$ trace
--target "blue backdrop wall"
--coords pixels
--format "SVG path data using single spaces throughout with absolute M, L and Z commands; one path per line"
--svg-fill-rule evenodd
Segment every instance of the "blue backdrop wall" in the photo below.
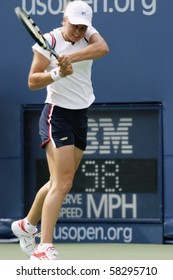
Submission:
M 94 10 L 93 24 L 108 42 L 110 49 L 110 54 L 102 59 L 95 61 L 93 68 L 93 82 L 97 103 L 106 103 L 161 102 L 163 106 L 163 184 L 164 210 L 163 214 L 164 228 L 164 236 L 171 239 L 173 235 L 173 174 L 172 170 L 173 164 L 173 127 L 172 123 L 173 113 L 173 38 L 172 34 L 173 18 L 173 0 L 88 0 L 87 2 Z M 23 130 L 22 123 L 21 104 L 43 104 L 45 97 L 45 89 L 32 92 L 27 88 L 27 79 L 32 57 L 32 52 L 31 48 L 33 41 L 18 20 L 14 13 L 14 8 L 21 5 L 36 21 L 44 33 L 56 27 L 61 25 L 62 15 L 61 11 L 67 1 L 59 0 L 7 0 L 1 5 L 0 14 L 1 23 L 0 28 L 1 39 L 0 52 L 0 156 L 0 218 L 14 218 L 22 216 L 24 212 L 23 187 L 23 147 L 22 136 Z

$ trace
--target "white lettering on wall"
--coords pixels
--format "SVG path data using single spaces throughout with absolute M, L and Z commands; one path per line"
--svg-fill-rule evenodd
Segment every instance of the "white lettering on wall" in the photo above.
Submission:
M 126 198 L 126 194 L 118 195 L 120 194 L 103 194 L 100 199 L 99 203 L 95 201 L 94 197 L 92 194 L 88 194 L 87 197 L 87 218 L 95 217 L 96 218 L 101 218 L 99 217 L 108 218 L 116 218 L 116 210 L 120 209 L 121 211 L 121 217 L 123 218 L 127 218 L 127 215 L 130 210 L 131 216 L 131 218 L 137 218 L 137 196 L 136 194 L 132 194 L 131 198 L 131 202 L 127 203 Z
M 150 16 L 155 14 L 157 9 L 157 0 L 98 0 L 86 0 L 86 1 L 92 8 L 94 13 L 102 12 L 103 13 L 117 13 L 136 12 L 140 12 L 144 15 L 146 16 Z M 31 1 L 26 0 L 22 0 L 22 8 L 29 14 L 35 15 L 36 14 L 41 16 L 47 14 L 45 13 L 49 13 L 53 15 L 57 15 L 63 12 L 64 9 L 69 1 L 69 0 L 30 0 Z
M 112 118 L 101 118 L 97 121 L 94 119 L 89 118 L 88 122 L 87 147 L 85 154 L 92 154 L 96 153 L 96 152 L 100 154 L 105 155 L 111 154 L 111 147 L 113 147 L 114 152 L 116 155 L 119 148 L 122 154 L 132 154 L 133 152 L 133 146 L 129 144 L 129 128 L 132 127 L 133 123 L 133 119 L 131 118 L 120 118 L 117 126 L 115 128 Z M 99 139 L 101 139 L 102 143 L 100 143 Z

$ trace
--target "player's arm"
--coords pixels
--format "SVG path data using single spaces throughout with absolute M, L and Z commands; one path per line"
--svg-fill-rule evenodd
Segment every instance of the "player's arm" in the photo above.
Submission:
M 36 51 L 34 51 L 34 54 L 30 70 L 28 78 L 28 85 L 31 90 L 38 89 L 45 87 L 51 83 L 52 83 L 52 79 L 50 73 L 45 72 L 45 70 L 48 66 L 50 63 L 50 61 L 45 57 L 43 55 Z
M 95 33 L 90 37 L 88 46 L 85 48 L 79 51 L 69 54 L 68 56 L 71 62 L 72 63 L 84 60 L 95 59 L 101 58 L 102 57 L 109 53 L 109 48 L 106 42 L 102 36 L 98 33 Z
M 45 72 L 51 61 L 40 53 L 36 51 L 34 51 L 33 61 L 32 62 L 28 78 L 28 85 L 31 90 L 35 90 L 43 88 L 55 81 L 53 80 L 50 72 Z M 63 78 L 64 77 L 73 73 L 72 67 L 70 62 L 69 61 L 68 57 L 67 56 L 64 60 L 64 65 L 61 65 L 59 69 L 57 68 L 56 70 L 59 76 Z

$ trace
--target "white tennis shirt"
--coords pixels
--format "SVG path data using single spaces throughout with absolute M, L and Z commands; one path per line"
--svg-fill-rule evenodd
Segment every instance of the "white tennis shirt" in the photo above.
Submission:
M 94 102 L 95 98 L 92 85 L 91 76 L 91 72 L 93 60 L 86 60 L 79 62 L 73 63 L 73 74 L 62 78 L 58 81 L 54 82 L 47 86 L 47 96 L 45 102 L 65 108 L 70 109 L 80 109 L 87 108 Z M 86 47 L 88 43 L 84 38 L 77 42 L 73 46 L 71 43 L 64 40 L 61 32 L 61 28 L 57 28 L 50 32 L 54 35 L 56 40 L 56 44 L 54 49 L 59 55 L 64 54 L 72 53 L 80 50 Z M 50 72 L 52 69 L 57 68 L 56 62 L 56 58 L 52 55 L 37 44 L 35 44 L 32 48 L 40 53 L 50 60 L 50 64 L 46 70 L 46 72 Z M 90 26 L 87 30 L 85 37 L 88 41 L 93 33 L 98 33 L 96 29 Z M 52 36 L 48 33 L 44 35 L 48 41 L 52 46 Z

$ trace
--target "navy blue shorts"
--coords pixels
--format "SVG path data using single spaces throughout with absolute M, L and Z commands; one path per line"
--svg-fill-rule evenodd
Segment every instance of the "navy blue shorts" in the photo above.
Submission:
M 39 133 L 41 137 L 42 143 L 40 146 L 45 149 L 46 144 L 51 140 L 54 146 L 58 148 L 67 145 L 74 145 L 80 149 L 84 151 L 86 148 L 87 136 L 88 120 L 87 113 L 88 109 L 82 109 L 74 110 L 62 108 L 51 104 L 45 104 L 39 122 Z

